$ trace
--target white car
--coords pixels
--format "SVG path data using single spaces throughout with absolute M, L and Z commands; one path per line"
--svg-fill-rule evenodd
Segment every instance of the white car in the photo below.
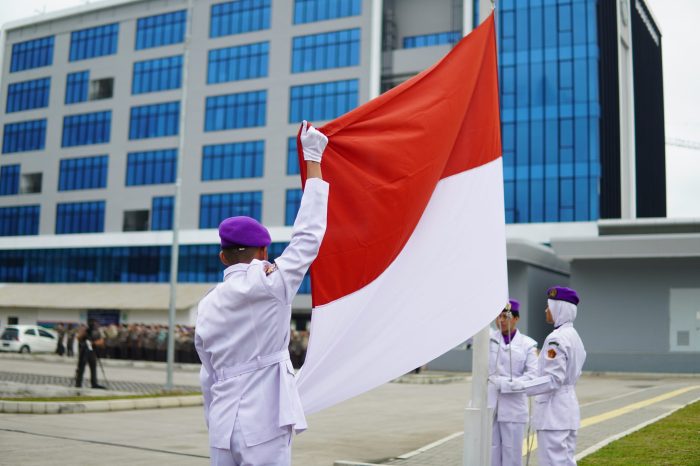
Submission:
M 57 346 L 57 334 L 52 330 L 42 327 L 34 325 L 8 325 L 4 330 L 0 339 L 0 351 L 25 353 L 54 352 Z

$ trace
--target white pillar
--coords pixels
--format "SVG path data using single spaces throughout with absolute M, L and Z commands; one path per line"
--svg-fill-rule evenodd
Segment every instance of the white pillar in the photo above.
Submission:
M 473 340 L 472 383 L 472 396 L 470 406 L 465 409 L 463 466 L 470 466 L 491 465 L 492 410 L 488 409 L 487 404 L 488 363 L 489 349 L 489 326 L 487 326 L 475 335 Z
M 634 92 L 633 67 L 632 58 L 631 13 L 629 0 L 619 0 L 617 3 L 619 94 L 620 135 L 620 183 L 621 205 L 621 218 L 626 219 L 636 218 L 636 160 L 635 137 Z

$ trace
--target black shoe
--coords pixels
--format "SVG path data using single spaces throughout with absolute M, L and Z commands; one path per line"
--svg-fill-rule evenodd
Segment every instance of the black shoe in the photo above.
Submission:
M 92 385 L 91 389 L 101 389 L 106 390 L 106 387 L 98 384 Z

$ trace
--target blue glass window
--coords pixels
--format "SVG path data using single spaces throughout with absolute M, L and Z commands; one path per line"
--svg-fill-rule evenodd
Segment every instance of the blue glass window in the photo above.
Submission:
M 61 203 L 57 204 L 55 234 L 87 233 L 102 232 L 104 228 L 105 201 L 87 201 L 85 202 Z
M 358 103 L 358 88 L 359 84 L 357 79 L 295 86 L 290 88 L 290 106 L 289 123 L 296 123 L 304 119 L 316 121 L 333 119 L 357 107 Z
M 79 71 L 81 72 L 69 73 L 67 76 L 66 83 L 65 104 L 71 104 L 88 101 L 88 88 L 90 80 L 89 75 L 89 71 Z
M 178 135 L 179 130 L 179 123 L 180 105 L 179 101 L 172 102 L 132 107 L 130 117 L 129 140 L 139 139 L 170 136 Z
M 67 283 L 142 282 L 158 282 L 165 283 L 169 281 L 170 261 L 170 246 L 128 246 L 126 247 L 98 247 L 51 249 L 12 249 L 0 251 L 0 282 Z M 220 281 L 224 266 L 217 260 L 220 249 L 219 244 L 180 245 L 178 272 L 178 281 L 188 283 L 211 283 Z M 269 245 L 269 258 L 274 261 L 289 244 L 276 242 Z M 6 214 L 0 209 L 0 234 L 6 231 L 4 218 L 12 218 L 15 214 Z M 311 293 L 308 273 L 302 283 L 299 293 Z M 25 206 L 35 210 L 33 217 L 36 226 L 33 231 L 38 232 L 39 206 Z
M 267 91 L 257 91 L 208 97 L 206 98 L 205 131 L 213 131 L 251 127 L 264 126 L 266 121 L 266 109 Z
M 61 191 L 104 188 L 107 186 L 108 161 L 108 155 L 101 155 L 99 156 L 66 159 L 60 160 L 58 190 Z
M 75 115 L 69 115 L 64 117 L 63 124 L 62 147 L 68 147 L 94 144 L 107 143 L 110 141 L 111 123 L 111 111 L 103 111 L 101 112 L 90 113 Z
M 361 14 L 361 0 L 295 0 L 294 5 L 294 24 L 299 24 L 353 16 L 357 16 Z
M 150 151 L 129 153 L 127 159 L 126 182 L 126 186 L 134 186 L 171 183 L 175 182 L 177 158 L 177 149 L 162 149 Z
M 47 123 L 46 119 L 41 119 L 37 120 L 27 121 L 13 123 L 4 124 L 3 143 L 3 153 L 9 153 L 31 151 L 44 149 L 46 136 L 46 127 Z
M 39 108 L 43 108 L 48 106 L 50 89 L 50 78 L 41 78 L 39 79 L 9 84 L 8 89 L 8 94 L 6 108 L 6 113 Z
M 14 195 L 19 192 L 20 164 L 16 164 L 14 165 L 5 165 L 0 168 L 0 195 Z
M 251 141 L 244 142 L 204 146 L 203 150 L 201 179 L 204 181 L 215 180 L 259 177 L 263 176 L 264 150 L 264 141 Z
M 250 44 L 211 50 L 209 51 L 208 60 L 208 70 L 207 81 L 209 84 L 257 78 L 268 76 L 269 46 L 269 42 L 262 42 L 258 43 Z
M 25 205 L 23 206 L 0 207 L 0 236 L 11 236 L 38 235 L 39 227 L 40 205 Z M 0 269 L 4 269 L 7 263 L 2 261 L 3 265 Z
M 46 66 L 52 65 L 54 44 L 54 36 L 45 37 L 13 44 L 10 72 L 16 72 Z
M 271 6 L 271 0 L 238 0 L 215 4 L 211 6 L 210 29 L 210 38 L 262 30 L 270 28 Z
M 137 19 L 137 26 L 135 48 L 137 50 L 174 44 L 183 42 L 186 26 L 186 9 L 174 12 L 162 14 Z
M 300 174 L 300 170 L 298 157 L 297 146 L 297 137 L 289 137 L 287 141 L 287 175 L 296 175 Z
M 286 192 L 285 215 L 285 225 L 289 226 L 293 225 L 297 215 L 299 209 L 302 196 L 303 193 L 301 189 L 287 189 Z
M 598 69 L 597 2 L 593 0 L 561 1 L 537 6 L 527 2 L 505 1 L 501 3 L 498 20 L 499 70 L 506 213 L 506 221 L 510 223 L 533 222 L 587 221 L 598 219 L 598 187 L 600 176 L 600 146 L 599 137 L 600 101 L 598 93 Z
M 461 31 L 449 31 L 447 32 L 435 33 L 411 36 L 404 37 L 403 42 L 403 48 L 407 49 L 434 46 L 449 44 L 453 44 L 459 41 L 462 37 Z
M 106 25 L 79 30 L 71 33 L 71 40 L 69 56 L 69 61 L 75 61 L 115 54 L 117 50 L 119 23 L 115 23 Z
M 153 197 L 152 201 L 151 216 L 151 230 L 171 230 L 173 222 L 173 214 L 174 198 L 171 196 L 162 196 L 158 197 Z
M 175 56 L 137 62 L 134 62 L 132 84 L 132 94 L 137 94 L 167 90 L 173 89 L 177 89 L 181 87 L 182 64 L 182 55 Z
M 292 73 L 353 66 L 358 66 L 360 58 L 360 28 L 294 37 L 292 45 Z
M 201 195 L 200 200 L 200 209 L 199 228 L 217 228 L 223 219 L 233 216 L 248 216 L 260 221 L 262 212 L 262 191 L 253 191 L 251 192 L 238 192 L 228 193 L 206 194 Z

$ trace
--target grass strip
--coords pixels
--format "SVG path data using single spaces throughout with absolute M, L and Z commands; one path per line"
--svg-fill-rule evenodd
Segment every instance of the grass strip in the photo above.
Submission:
M 700 466 L 700 402 L 695 402 L 656 422 L 609 444 L 596 452 L 587 456 L 578 462 L 579 466 L 609 465 L 616 466 L 658 465 L 669 466 Z

